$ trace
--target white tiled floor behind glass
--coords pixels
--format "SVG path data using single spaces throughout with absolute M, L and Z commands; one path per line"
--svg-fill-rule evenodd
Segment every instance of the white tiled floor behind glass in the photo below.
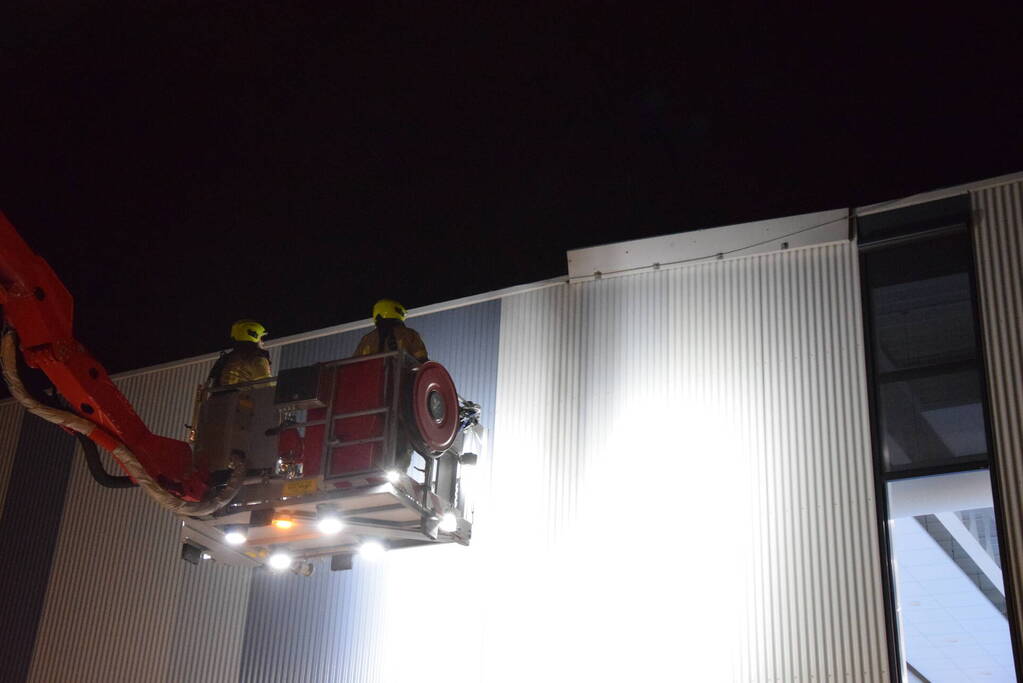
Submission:
M 1015 681 L 1008 622 L 992 601 L 915 517 L 893 519 L 891 525 L 904 656 L 907 662 L 932 683 L 986 681 Z

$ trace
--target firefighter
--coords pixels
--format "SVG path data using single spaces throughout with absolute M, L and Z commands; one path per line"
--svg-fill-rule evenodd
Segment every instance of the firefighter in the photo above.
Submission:
M 355 350 L 354 356 L 361 356 L 402 349 L 422 363 L 428 360 L 427 350 L 421 338 L 417 332 L 405 326 L 406 309 L 399 302 L 389 299 L 381 299 L 374 304 L 372 315 L 376 328 L 364 336 Z
M 269 353 L 263 346 L 262 341 L 267 332 L 263 325 L 253 320 L 245 319 L 234 322 L 230 331 L 232 346 L 231 350 L 223 353 L 214 366 L 209 375 L 209 384 L 213 387 L 225 386 L 267 378 L 271 377 L 271 367 Z

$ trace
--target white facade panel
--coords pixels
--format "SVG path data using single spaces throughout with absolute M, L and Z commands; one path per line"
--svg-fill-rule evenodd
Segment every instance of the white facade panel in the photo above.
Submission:
M 237 681 L 250 575 L 245 570 L 207 565 L 193 566 L 179 560 L 178 521 L 139 490 L 105 490 L 91 479 L 79 450 L 73 462 L 61 526 L 35 648 L 29 680 L 43 682 Z M 122 391 L 153 432 L 181 439 L 190 418 L 196 385 L 207 377 L 212 361 L 116 380 Z M 107 459 L 107 471 L 116 472 L 115 466 Z
M 1010 597 L 1017 624 L 1023 623 L 1023 592 L 1018 573 L 1023 564 L 1023 475 L 1023 439 L 1021 381 L 1023 374 L 1023 241 L 1023 181 L 977 189 L 971 195 L 974 211 L 974 237 L 976 246 L 979 289 L 994 437 L 999 490 L 1004 521 L 1003 533 L 1012 571 L 1005 574 L 1013 580 L 1014 595 Z
M 573 282 L 682 265 L 696 261 L 730 257 L 731 258 L 847 240 L 849 236 L 848 210 L 840 209 L 765 220 L 730 226 L 725 226 L 572 250 L 567 253 L 569 276 Z
M 854 249 L 844 243 L 550 289 L 505 299 L 503 309 L 491 521 L 477 530 L 486 548 L 484 576 L 499 588 L 489 594 L 483 679 L 487 681 L 556 680 L 884 680 L 888 678 Z

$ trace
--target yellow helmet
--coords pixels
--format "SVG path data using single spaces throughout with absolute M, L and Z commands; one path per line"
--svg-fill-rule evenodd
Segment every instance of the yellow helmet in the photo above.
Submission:
M 234 323 L 231 328 L 231 340 L 238 341 L 258 342 L 268 333 L 263 325 L 253 320 L 245 319 Z
M 389 299 L 381 299 L 374 304 L 372 316 L 375 321 L 377 318 L 394 319 L 404 321 L 406 317 L 406 309 L 399 302 Z

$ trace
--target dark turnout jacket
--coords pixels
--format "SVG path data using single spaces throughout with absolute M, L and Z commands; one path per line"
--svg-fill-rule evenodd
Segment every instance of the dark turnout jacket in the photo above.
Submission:
M 234 342 L 231 350 L 221 356 L 211 371 L 209 378 L 213 387 L 229 385 L 269 378 L 272 374 L 269 353 L 254 342 Z
M 385 319 L 379 322 L 376 327 L 361 339 L 353 356 L 362 356 L 402 349 L 421 362 L 428 360 L 427 350 L 423 341 L 417 332 L 407 327 L 401 321 Z

